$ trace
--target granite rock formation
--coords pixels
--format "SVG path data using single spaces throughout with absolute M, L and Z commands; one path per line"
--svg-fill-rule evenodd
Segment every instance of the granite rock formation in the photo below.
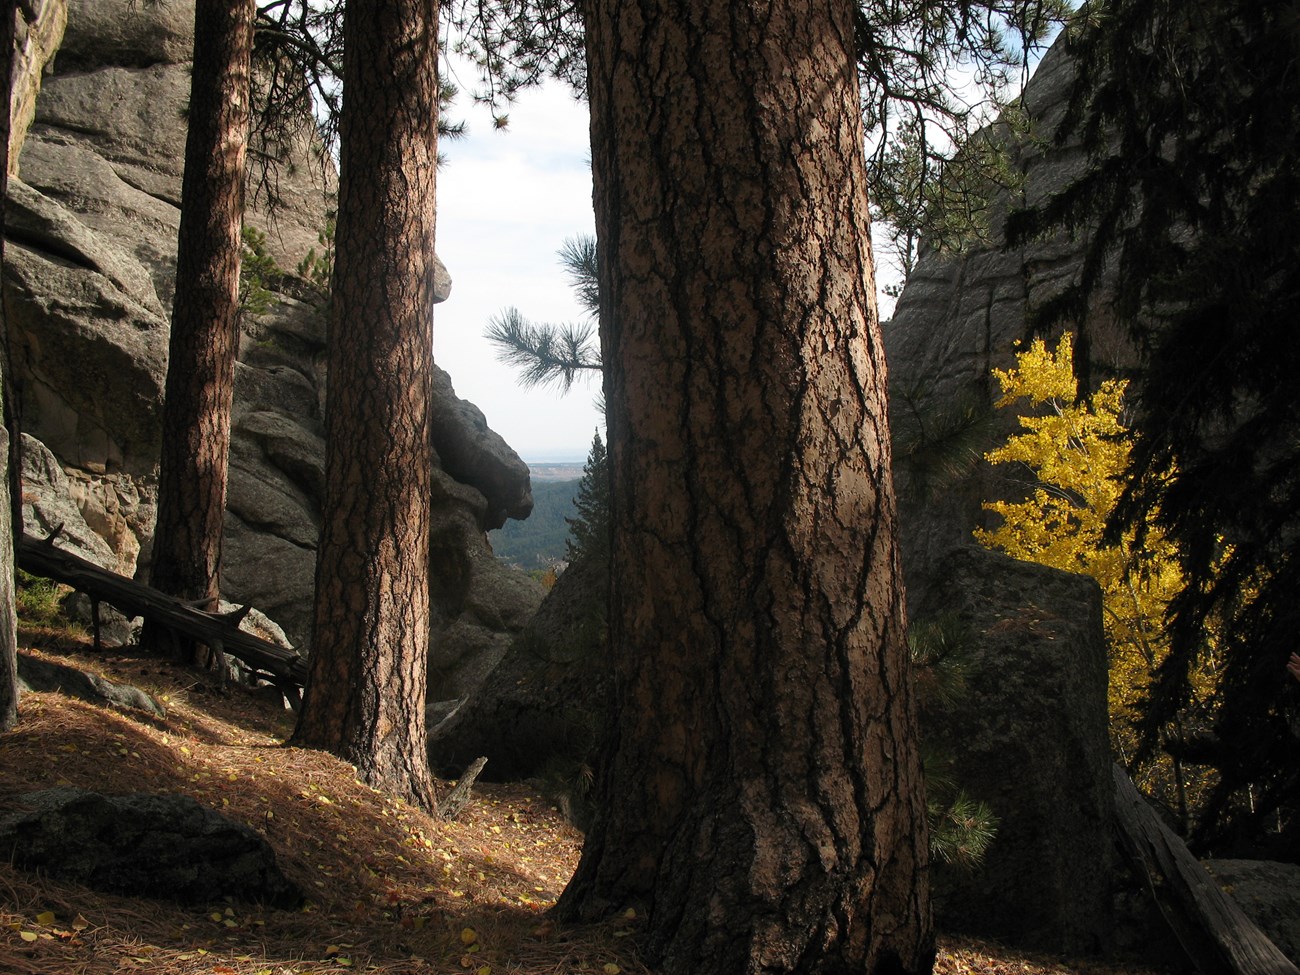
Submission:
M 12 797 L 19 811 L 0 817 L 0 851 L 20 869 L 37 871 L 98 890 L 197 904 L 220 902 L 228 898 L 294 908 L 304 901 L 301 893 L 279 870 L 273 850 L 259 834 L 184 795 L 129 795 L 108 797 L 74 788 L 58 788 Z
M 145 5 L 123 0 L 44 0 L 37 5 L 51 25 L 68 24 L 59 44 L 54 26 L 31 38 L 18 89 L 40 92 L 9 189 L 6 266 L 8 313 L 29 458 L 25 463 L 25 530 L 42 535 L 57 523 L 64 526 L 62 543 L 108 569 L 139 575 L 147 565 L 155 508 L 156 474 L 179 213 L 194 0 Z M 323 478 L 324 297 L 305 281 L 291 273 L 272 283 L 274 300 L 264 314 L 246 315 L 237 366 L 223 568 L 223 597 L 257 607 L 281 625 L 295 646 L 308 645 Z M 443 463 L 436 519 L 434 579 L 448 597 L 436 605 L 433 672 L 443 694 L 465 693 L 541 600 L 538 587 L 492 560 L 483 532 L 532 510 L 528 468 L 473 407 L 456 397 L 449 376 L 438 373 L 435 445 Z M 283 148 L 290 161 L 275 174 L 279 206 L 274 213 L 253 193 L 245 223 L 266 235 L 266 253 L 290 273 L 318 243 L 331 206 L 334 175 L 308 119 Z M 441 268 L 437 296 L 447 299 L 451 280 Z

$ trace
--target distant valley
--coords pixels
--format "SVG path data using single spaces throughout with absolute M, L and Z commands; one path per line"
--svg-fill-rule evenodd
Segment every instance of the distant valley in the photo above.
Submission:
M 565 519 L 573 517 L 576 512 L 573 504 L 583 472 L 583 463 L 530 464 L 534 510 L 526 521 L 510 520 L 500 529 L 489 532 L 488 537 L 494 553 L 498 559 L 526 570 L 543 570 L 564 560 L 569 527 Z

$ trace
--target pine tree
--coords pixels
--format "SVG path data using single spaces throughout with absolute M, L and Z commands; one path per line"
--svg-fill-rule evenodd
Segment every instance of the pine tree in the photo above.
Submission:
M 577 512 L 577 517 L 565 519 L 570 528 L 570 535 L 566 542 L 566 559 L 571 562 L 584 558 L 595 559 L 607 564 L 609 556 L 610 514 L 610 491 L 608 458 L 603 440 L 596 431 L 574 502 Z
M 611 476 L 611 655 L 615 671 L 614 730 L 595 785 L 599 808 L 576 872 L 557 907 L 562 918 L 601 918 L 630 904 L 647 909 L 645 951 L 667 973 L 929 971 L 934 955 L 925 871 L 928 851 L 894 519 L 880 334 L 875 314 L 859 90 L 853 67 L 853 5 L 796 0 L 751 5 L 722 0 L 593 0 L 584 5 Z
M 595 317 L 599 311 L 599 289 L 595 239 L 586 234 L 566 240 L 559 253 L 560 260 L 570 278 L 579 302 L 589 317 L 587 322 L 556 324 L 531 322 L 512 306 L 490 320 L 484 336 L 497 347 L 498 360 L 522 370 L 519 383 L 526 388 L 556 383 L 561 394 L 567 393 L 579 375 L 599 371 L 601 367 L 600 353 L 595 341 Z
M 435 201 L 439 85 L 437 79 L 437 4 L 428 0 L 347 0 L 339 205 L 329 338 L 326 416 L 326 489 L 317 562 L 312 666 L 293 742 L 330 751 L 356 765 L 361 780 L 431 810 L 436 803 L 428 764 L 425 719 L 430 596 L 429 553 L 433 458 L 430 434 Z
M 254 0 L 200 0 L 195 6 L 195 43 L 177 261 L 176 292 L 173 304 L 159 474 L 157 517 L 149 576 L 150 585 L 170 595 L 206 603 L 205 608 L 216 610 L 227 487 L 228 452 L 238 335 L 240 269 L 246 157 L 250 111 Z M 217 653 L 208 657 L 196 642 L 147 623 L 142 642 L 156 651 L 174 648 L 182 659 L 224 666 Z

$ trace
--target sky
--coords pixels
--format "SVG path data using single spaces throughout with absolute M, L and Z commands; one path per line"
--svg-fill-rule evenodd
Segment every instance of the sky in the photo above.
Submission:
M 597 429 L 604 430 L 597 404 L 599 377 L 579 382 L 564 396 L 554 386 L 524 390 L 517 384 L 517 370 L 496 361 L 494 349 L 482 336 L 491 317 L 512 305 L 530 320 L 552 322 L 581 321 L 584 316 L 556 254 L 567 237 L 594 235 L 587 112 L 560 83 L 524 92 L 510 109 L 508 127 L 496 130 L 488 111 L 459 99 L 451 114 L 468 122 L 468 136 L 441 144 L 447 161 L 438 174 L 437 252 L 452 276 L 451 298 L 434 309 L 434 360 L 449 373 L 458 395 L 480 407 L 492 428 L 530 463 L 585 460 Z

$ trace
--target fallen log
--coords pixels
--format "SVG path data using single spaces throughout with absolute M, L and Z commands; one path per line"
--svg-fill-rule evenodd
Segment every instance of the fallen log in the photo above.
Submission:
M 1161 912 L 1192 963 L 1202 975 L 1300 975 L 1300 970 L 1290 961 L 1219 886 L 1173 831 L 1166 826 L 1141 796 L 1124 770 L 1114 765 L 1116 819 L 1122 846 L 1137 874 L 1143 876 Z
M 206 644 L 219 656 L 223 653 L 236 657 L 252 668 L 254 675 L 275 684 L 296 711 L 307 676 L 307 661 L 295 650 L 284 648 L 239 629 L 239 622 L 247 612 L 247 606 L 228 614 L 211 613 L 54 547 L 55 535 L 42 541 L 23 534 L 16 542 L 15 551 L 17 565 L 28 572 L 66 584 L 88 595 L 93 603 L 108 602 L 129 617 L 140 616 Z

